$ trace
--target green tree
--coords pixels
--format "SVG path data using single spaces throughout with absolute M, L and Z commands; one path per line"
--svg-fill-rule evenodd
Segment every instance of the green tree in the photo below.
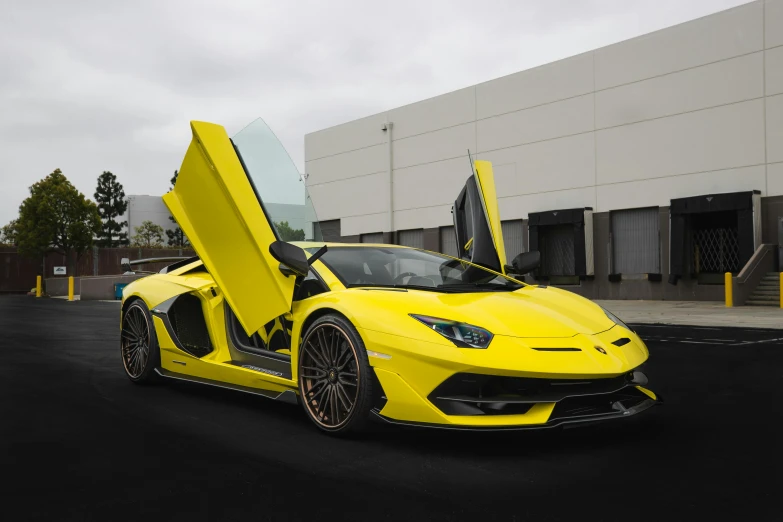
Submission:
M 0 245 L 10 245 L 12 246 L 17 244 L 17 234 L 16 230 L 17 224 L 17 220 L 12 220 L 6 225 L 0 228 Z
M 146 248 L 158 248 L 162 247 L 163 237 L 163 227 L 145 219 L 140 227 L 134 227 L 135 234 L 132 238 L 132 246 Z
M 115 220 L 124 214 L 128 206 L 123 187 L 114 174 L 105 170 L 97 179 L 97 186 L 94 195 L 102 221 L 101 231 L 98 236 L 98 245 L 104 247 L 116 247 L 128 244 L 127 233 L 122 230 L 128 225 L 125 221 L 119 222 Z
M 190 246 L 190 243 L 187 237 L 177 223 L 173 216 L 169 216 L 169 220 L 175 224 L 175 228 L 173 229 L 166 230 L 167 242 L 169 247 L 177 247 L 182 248 Z M 170 180 L 171 184 L 170 190 L 173 190 L 178 177 L 178 170 L 175 170 L 174 175 Z
M 39 257 L 51 251 L 58 252 L 65 255 L 71 273 L 73 273 L 73 265 L 72 254 L 76 254 L 77 259 L 86 251 L 92 247 L 93 239 L 100 230 L 101 222 L 97 206 L 76 189 L 62 173 L 59 168 L 52 173 L 30 187 L 30 196 L 22 202 L 17 223 L 15 227 L 18 247 L 21 254 L 30 257 Z
M 275 225 L 280 236 L 282 241 L 303 241 L 305 238 L 305 233 L 303 229 L 295 229 L 289 226 L 289 222 L 285 221 L 277 222 L 276 221 Z

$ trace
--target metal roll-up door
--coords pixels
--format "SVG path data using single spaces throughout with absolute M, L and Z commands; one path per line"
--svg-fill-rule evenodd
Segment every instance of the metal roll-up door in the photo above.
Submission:
M 360 239 L 360 243 L 383 243 L 383 233 L 379 232 L 380 233 L 375 233 L 361 234 Z
M 575 265 L 575 254 L 574 225 L 569 223 L 541 227 L 539 240 L 541 256 L 541 266 L 540 271 L 541 275 L 554 276 L 576 276 Z
M 506 248 L 506 263 L 510 264 L 518 255 L 525 251 L 524 234 L 525 228 L 521 219 L 516 219 L 512 221 L 504 221 L 500 223 L 500 227 L 503 232 L 503 244 Z
M 458 252 L 456 235 L 454 226 L 440 227 L 440 251 L 441 253 L 455 257 L 459 257 L 459 252 Z
M 612 266 L 610 272 L 616 274 L 636 274 L 661 273 L 660 256 L 659 213 L 658 207 L 615 211 L 611 212 L 611 224 Z
M 407 230 L 398 232 L 398 244 L 404 246 L 416 248 L 423 248 L 423 229 L 419 229 L 415 230 Z
M 524 228 L 522 220 L 514 220 L 510 221 L 503 221 L 501 225 L 506 257 L 506 261 L 509 265 L 515 257 L 524 251 L 524 247 L 523 236 Z
M 336 242 L 341 242 L 341 223 L 339 219 L 336 220 L 322 221 L 318 223 L 318 229 L 314 231 L 316 241 Z

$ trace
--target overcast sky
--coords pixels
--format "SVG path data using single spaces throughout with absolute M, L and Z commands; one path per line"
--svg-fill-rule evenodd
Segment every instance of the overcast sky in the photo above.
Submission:
M 536 66 L 739 5 L 747 0 L 459 0 L 254 1 L 208 2 L 166 0 L 122 2 L 102 0 L 39 1 L 3 0 L 0 18 L 0 226 L 15 218 L 30 185 L 58 167 L 89 199 L 93 197 L 97 176 L 106 169 L 116 173 L 128 194 L 162 195 L 168 190 L 170 177 L 180 164 L 190 138 L 188 120 L 204 120 L 223 124 L 231 135 L 258 116 L 265 117 L 302 171 L 304 134 L 313 131 Z

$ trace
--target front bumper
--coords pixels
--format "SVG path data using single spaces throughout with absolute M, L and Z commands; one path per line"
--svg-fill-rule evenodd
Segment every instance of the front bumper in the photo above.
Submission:
M 569 418 L 554 418 L 542 424 L 494 425 L 448 424 L 418 422 L 410 421 L 400 421 L 386 417 L 376 410 L 372 411 L 374 417 L 383 422 L 391 424 L 455 430 L 466 431 L 507 431 L 532 430 L 562 427 L 568 427 L 593 424 L 606 421 L 627 418 L 662 403 L 662 401 L 647 398 L 636 405 L 621 412 L 608 413 L 604 414 L 574 416 Z
M 374 409 L 375 416 L 387 422 L 447 428 L 491 430 L 545 428 L 623 418 L 635 415 L 662 401 L 645 387 L 648 379 L 635 369 L 646 360 L 646 348 L 641 341 L 625 343 L 622 347 L 607 348 L 605 353 L 592 348 L 609 344 L 599 336 L 587 336 L 583 339 L 568 339 L 569 344 L 580 343 L 589 348 L 578 352 L 537 351 L 524 346 L 519 339 L 495 339 L 488 350 L 461 349 L 376 332 L 362 331 L 383 396 Z M 372 357 L 379 351 L 384 358 Z

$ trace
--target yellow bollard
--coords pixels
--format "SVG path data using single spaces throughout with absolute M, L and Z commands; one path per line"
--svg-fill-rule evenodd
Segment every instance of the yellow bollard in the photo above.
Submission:
M 69 302 L 74 300 L 74 280 L 73 276 L 69 276 L 68 283 L 68 298 Z
M 732 272 L 725 272 L 725 303 L 726 307 L 733 307 L 733 299 L 732 276 Z
M 37 277 L 36 284 L 36 297 L 41 297 L 42 293 L 42 276 L 38 275 Z

